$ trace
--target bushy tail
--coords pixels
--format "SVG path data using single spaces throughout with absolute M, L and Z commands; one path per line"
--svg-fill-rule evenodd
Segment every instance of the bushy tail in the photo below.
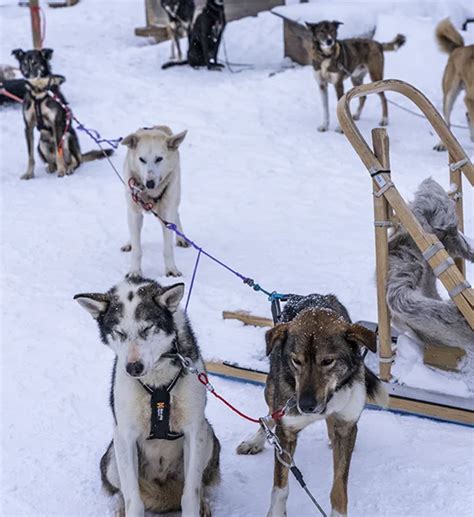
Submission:
M 188 64 L 188 61 L 186 60 L 182 60 L 184 61 L 171 61 L 164 63 L 161 67 L 162 69 L 166 69 L 177 66 L 180 66 Z
M 392 274 L 388 282 L 387 297 L 388 304 L 394 316 L 403 323 L 403 325 L 415 332 L 422 342 L 428 344 L 437 345 L 454 346 L 466 348 L 474 344 L 474 334 L 460 312 L 452 301 L 438 300 L 424 296 L 420 290 L 406 285 L 407 274 L 400 270 L 399 274 Z
M 112 155 L 114 151 L 113 149 L 104 149 L 103 151 L 99 150 L 96 150 L 90 151 L 86 153 L 81 155 L 81 161 L 82 163 L 105 158 Z
M 365 381 L 367 396 L 367 401 L 378 405 L 382 407 L 388 407 L 389 401 L 389 396 L 387 391 L 384 385 L 371 370 L 365 367 Z
M 399 34 L 390 42 L 382 43 L 382 47 L 384 51 L 395 51 L 405 44 L 406 40 L 405 36 L 401 34 Z
M 439 46 L 442 51 L 449 54 L 457 48 L 464 46 L 464 42 L 463 38 L 448 18 L 446 18 L 439 23 L 436 29 L 435 35 Z

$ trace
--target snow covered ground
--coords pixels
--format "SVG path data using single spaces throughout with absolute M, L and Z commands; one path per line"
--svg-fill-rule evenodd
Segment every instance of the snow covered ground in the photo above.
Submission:
M 268 13 L 229 24 L 224 37 L 230 61 L 254 64 L 254 68 L 237 74 L 189 70 L 183 67 L 162 72 L 160 65 L 169 57 L 168 43 L 157 46 L 133 35 L 133 28 L 144 24 L 144 8 L 140 0 L 83 0 L 76 8 L 59 10 L 45 9 L 47 20 L 46 46 L 54 47 L 53 70 L 68 77 L 63 90 L 79 120 L 109 137 L 124 136 L 139 127 L 166 123 L 176 131 L 190 131 L 182 147 L 183 191 L 181 214 L 188 236 L 269 290 L 284 292 L 335 292 L 348 307 L 353 319 L 376 319 L 371 188 L 366 170 L 344 137 L 334 132 L 320 134 L 321 104 L 310 67 L 297 67 L 269 78 L 269 73 L 291 64 L 283 59 L 281 20 Z M 2 259 L 1 516 L 95 516 L 112 514 L 112 501 L 101 492 L 97 462 L 111 436 L 112 422 L 107 402 L 112 353 L 100 344 L 94 323 L 71 299 L 76 292 L 107 290 L 127 272 L 129 257 L 119 251 L 127 236 L 123 188 L 105 161 L 86 164 L 72 176 L 61 180 L 46 173 L 38 161 L 33 182 L 18 181 L 27 164 L 21 110 L 12 107 L 1 110 Z M 350 478 L 350 514 L 354 516 L 465 516 L 473 514 L 474 437 L 468 428 L 368 410 L 363 415 Z M 222 310 L 243 309 L 268 316 L 267 300 L 209 261 L 202 260 L 190 306 L 190 316 L 206 359 L 225 359 L 266 369 L 262 330 L 221 319 Z M 367 3 L 360 7 L 377 15 L 377 40 L 385 41 L 402 31 L 408 42 L 399 52 L 386 54 L 386 77 L 404 79 L 421 89 L 440 108 L 442 97 L 440 83 L 446 59 L 437 49 L 432 36 L 437 21 L 450 12 L 455 20 L 470 3 L 423 2 Z M 255 457 L 237 457 L 233 449 L 253 428 L 210 400 L 207 412 L 223 445 L 221 487 L 215 492 L 215 516 L 261 516 L 267 511 L 271 484 L 272 452 Z M 408 199 L 421 180 L 430 175 L 448 188 L 447 156 L 430 150 L 437 140 L 426 122 L 390 106 L 390 131 L 394 180 Z M 304 431 L 295 457 L 308 483 L 327 510 L 332 466 L 322 424 Z M 28 11 L 2 0 L 0 63 L 12 63 L 11 48 L 31 48 Z M 215 378 L 215 387 L 253 415 L 265 413 L 261 388 Z M 161 229 L 150 217 L 144 226 L 144 273 L 163 282 Z M 305 517 L 314 514 L 304 494 L 292 483 L 288 515 Z M 360 126 L 367 137 L 381 116 L 378 98 L 369 98 Z M 188 284 L 196 253 L 177 248 L 176 261 Z M 473 236 L 472 192 L 466 188 L 466 234 Z M 454 110 L 452 122 L 466 125 L 462 95 Z M 472 157 L 474 149 L 466 130 L 454 131 Z M 331 91 L 331 128 L 335 126 L 335 98 Z M 80 134 L 83 151 L 93 148 L 91 140 Z M 125 150 L 120 149 L 112 160 L 120 168 Z

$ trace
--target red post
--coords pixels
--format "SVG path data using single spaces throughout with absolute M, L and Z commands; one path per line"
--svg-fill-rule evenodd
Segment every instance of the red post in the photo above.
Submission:
M 40 13 L 39 0 L 29 0 L 29 5 L 31 18 L 31 22 L 33 41 L 33 45 L 34 49 L 38 49 L 38 50 L 42 48 L 42 43 L 41 26 Z

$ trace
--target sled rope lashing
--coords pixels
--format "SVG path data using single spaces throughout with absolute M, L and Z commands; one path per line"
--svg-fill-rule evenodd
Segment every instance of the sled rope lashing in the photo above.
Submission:
M 380 378 L 389 382 L 391 375 L 391 366 L 394 356 L 391 339 L 391 316 L 387 301 L 387 284 L 389 269 L 388 229 L 395 224 L 401 224 L 409 234 L 427 262 L 441 281 L 458 309 L 470 327 L 474 330 L 474 292 L 467 282 L 464 273 L 464 262 L 457 259 L 453 260 L 437 237 L 425 231 L 418 221 L 392 181 L 389 152 L 389 138 L 385 128 L 372 129 L 372 150 L 364 139 L 351 115 L 350 106 L 351 101 L 357 98 L 388 91 L 396 92 L 405 96 L 419 108 L 448 149 L 450 182 L 457 187 L 452 197 L 456 203 L 459 231 L 463 232 L 462 175 L 466 177 L 470 184 L 474 186 L 474 167 L 469 158 L 431 102 L 419 91 L 409 84 L 396 80 L 385 80 L 355 87 L 349 91 L 338 101 L 337 112 L 342 130 L 369 172 L 372 180 L 374 199 L 374 214 L 377 287 L 379 358 Z
M 128 182 L 128 186 L 130 190 L 130 194 L 134 202 L 142 207 L 144 211 L 151 213 L 169 230 L 173 232 L 185 241 L 198 252 L 193 271 L 192 280 L 185 307 L 187 309 L 198 268 L 201 255 L 205 256 L 243 281 L 244 284 L 252 288 L 254 291 L 261 292 L 267 295 L 269 301 L 273 303 L 274 300 L 282 300 L 286 299 L 286 295 L 273 291 L 271 292 L 265 289 L 253 279 L 242 274 L 200 246 L 179 230 L 176 224 L 165 220 L 154 209 L 154 203 L 143 198 L 144 191 L 142 186 L 137 182 L 135 178 L 130 178 Z
M 275 433 L 270 428 L 269 423 L 271 420 L 275 421 L 283 418 L 287 411 L 296 404 L 293 396 L 279 409 L 263 417 L 257 418 L 252 417 L 238 409 L 221 395 L 218 393 L 205 372 L 200 372 L 197 368 L 193 366 L 189 358 L 182 356 L 178 351 L 177 356 L 186 370 L 197 377 L 198 381 L 205 386 L 206 390 L 229 408 L 229 409 L 242 418 L 250 422 L 260 425 L 264 431 L 267 442 L 275 449 L 275 455 L 278 461 L 291 471 L 295 478 L 323 517 L 328 517 L 308 488 L 306 484 L 302 473 L 295 463 L 293 458 L 288 451 L 283 448 Z

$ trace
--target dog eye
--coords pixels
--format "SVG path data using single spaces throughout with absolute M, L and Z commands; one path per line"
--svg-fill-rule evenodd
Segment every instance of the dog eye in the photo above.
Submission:
M 158 163 L 162 161 L 163 159 L 163 157 L 159 156 L 157 158 L 156 156 L 155 163 Z
M 323 359 L 320 364 L 322 365 L 320 366 L 327 367 L 331 366 L 335 363 L 335 359 L 327 358 L 325 359 Z
M 147 336 L 149 332 L 153 327 L 155 325 L 151 325 L 143 329 L 139 332 L 140 336 L 145 339 Z
M 114 329 L 113 333 L 117 336 L 122 340 L 125 340 L 127 337 L 126 333 L 123 332 L 116 329 Z
M 139 161 L 144 164 L 146 163 L 146 160 L 144 158 L 140 157 L 139 156 Z
M 292 356 L 291 359 L 291 360 L 295 367 L 300 367 L 302 365 L 301 361 L 296 358 Z

